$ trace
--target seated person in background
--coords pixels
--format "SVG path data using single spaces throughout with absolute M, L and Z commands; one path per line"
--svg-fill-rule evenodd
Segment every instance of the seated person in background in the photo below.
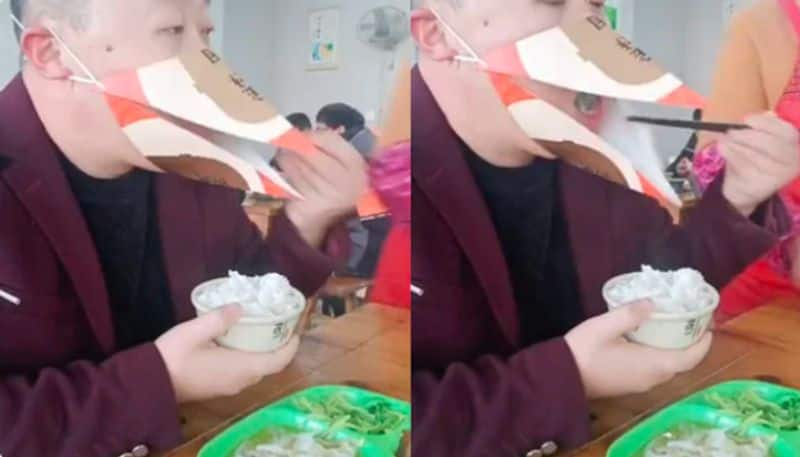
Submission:
M 461 56 L 483 54 L 564 22 L 602 14 L 603 0 L 530 1 L 426 0 L 412 14 L 412 33 L 419 51 L 419 64 L 412 81 L 412 268 L 413 450 L 414 455 L 474 457 L 536 455 L 578 447 L 590 438 L 589 399 L 644 392 L 695 366 L 703 359 L 711 344 L 711 333 L 685 351 L 662 351 L 628 342 L 622 335 L 640 325 L 650 314 L 649 304 L 633 304 L 609 313 L 600 291 L 607 280 L 650 264 L 660 269 L 697 268 L 718 289 L 778 242 L 778 236 L 788 229 L 788 219 L 774 193 L 798 175 L 797 133 L 776 118 L 761 116 L 754 121 L 755 130 L 743 132 L 749 140 L 764 138 L 764 145 L 749 143 L 729 156 L 730 173 L 717 179 L 684 225 L 678 227 L 654 199 L 557 160 L 545 147 L 531 140 L 515 122 L 482 67 L 457 60 Z M 587 125 L 595 116 L 576 113 L 576 92 L 522 79 L 536 94 Z
M 370 279 L 374 274 L 382 246 L 388 234 L 391 223 L 388 217 L 379 217 L 374 219 L 364 220 L 357 218 L 350 219 L 347 223 L 351 236 L 351 253 L 346 274 Z M 356 109 L 343 103 L 325 105 L 318 113 L 316 117 L 316 130 L 321 131 L 334 131 L 348 141 L 367 159 L 371 157 L 377 144 L 376 138 L 366 125 L 364 116 Z
M 665 170 L 667 176 L 676 192 L 680 196 L 684 203 L 688 200 L 696 199 L 700 194 L 693 171 L 693 163 L 698 137 L 698 133 L 693 131 L 686 145 L 681 151 L 678 156 L 674 158 Z M 700 121 L 702 118 L 702 110 L 695 109 L 692 117 L 694 121 Z
M 704 112 L 704 121 L 737 123 L 745 121 L 755 114 L 771 111 L 790 123 L 796 129 L 800 128 L 800 24 L 800 8 L 796 0 L 761 0 L 734 19 L 717 67 L 712 93 Z M 767 303 L 781 299 L 800 300 L 800 243 L 795 232 L 764 257 L 755 262 L 722 291 L 721 304 L 717 318 L 725 320 Z M 749 139 L 734 131 L 729 137 L 720 139 L 716 135 L 701 134 L 694 167 L 700 187 L 706 187 L 722 172 L 727 156 L 750 146 Z M 795 222 L 800 221 L 800 181 L 794 181 L 781 190 L 781 195 Z M 762 136 L 753 140 L 768 146 L 769 138 Z M 795 223 L 795 229 L 800 228 L 800 224 Z
M 302 132 L 308 132 L 312 130 L 312 124 L 310 118 L 304 113 L 292 113 L 286 117 L 289 122 L 297 129 Z
M 316 129 L 323 131 L 331 130 L 339 134 L 353 145 L 365 158 L 369 159 L 376 146 L 376 140 L 375 136 L 366 125 L 365 118 L 358 110 L 344 103 L 335 103 L 324 106 L 318 113 L 316 117 Z
M 671 177 L 682 178 L 689 178 L 692 170 L 692 161 L 693 161 L 698 140 L 698 132 L 693 132 L 686 145 L 675 159 L 671 161 L 666 170 L 667 175 Z M 702 120 L 702 110 L 698 109 L 693 111 L 693 120 L 698 121 Z
M 212 342 L 238 320 L 241 312 L 233 307 L 197 318 L 189 294 L 196 285 L 234 270 L 247 274 L 281 273 L 308 296 L 327 280 L 334 268 L 334 260 L 320 250 L 332 225 L 351 209 L 366 187 L 365 165 L 359 154 L 336 135 L 319 134 L 315 140 L 324 152 L 312 157 L 287 154 L 282 164 L 288 179 L 299 189 L 319 189 L 290 204 L 273 221 L 268 238 L 264 238 L 242 211 L 240 192 L 155 172 L 123 133 L 100 90 L 69 79 L 83 74 L 65 46 L 97 77 L 170 58 L 179 51 L 206 48 L 212 27 L 206 2 L 146 0 L 128 1 L 85 0 L 78 2 L 31 0 L 12 0 L 12 13 L 25 24 L 19 36 L 25 63 L 20 73 L 0 94 L 0 291 L 0 455 L 32 457 L 103 457 L 168 449 L 182 443 L 178 404 L 234 394 L 288 365 L 298 348 L 297 339 L 273 354 L 252 354 L 223 349 Z M 298 173 L 299 166 L 315 173 Z M 58 30 L 62 43 L 50 31 Z

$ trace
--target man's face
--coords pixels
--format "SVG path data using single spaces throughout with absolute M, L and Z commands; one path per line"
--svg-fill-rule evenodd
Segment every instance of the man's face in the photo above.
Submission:
M 213 30 L 213 25 L 208 13 L 207 2 L 203 0 L 92 0 L 90 4 L 87 30 L 76 31 L 69 29 L 64 35 L 65 41 L 95 76 L 100 79 L 112 73 L 150 64 L 173 57 L 184 50 L 194 50 L 208 46 L 210 34 Z M 68 56 L 63 55 L 63 63 L 73 69 L 76 75 L 85 76 Z
M 213 27 L 205 0 L 89 0 L 83 27 L 73 28 L 69 21 L 55 22 L 45 16 L 42 20 L 48 23 L 34 25 L 41 31 L 43 25 L 52 26 L 68 47 L 96 78 L 102 80 L 111 74 L 151 64 L 174 57 L 184 51 L 199 50 L 208 46 Z M 53 40 L 51 45 L 31 38 L 29 52 L 36 52 L 42 64 L 29 64 L 25 71 L 37 82 L 34 87 L 51 102 L 40 106 L 41 110 L 62 112 L 66 110 L 88 130 L 94 132 L 91 138 L 93 148 L 105 151 L 105 159 L 154 170 L 153 165 L 141 155 L 121 130 L 102 93 L 92 86 L 64 80 L 70 74 L 84 78 L 89 77 L 72 57 Z M 57 54 L 45 52 L 52 47 L 60 49 Z M 52 62 L 39 56 L 54 56 Z M 48 118 L 59 118 L 48 114 Z
M 488 2 L 480 0 L 465 0 L 462 7 L 456 10 L 452 16 L 455 23 L 451 25 L 474 51 L 480 56 L 491 50 L 514 42 L 563 23 L 579 20 L 589 15 L 602 15 L 605 0 L 508 0 L 504 2 Z M 530 89 L 540 97 L 559 108 L 593 130 L 597 130 L 602 113 L 601 104 L 597 104 L 597 109 L 589 113 L 579 111 L 575 105 L 576 94 L 572 91 L 551 86 L 522 78 L 516 78 L 519 84 Z
M 457 129 L 460 137 L 471 136 L 477 141 L 489 141 L 489 137 L 515 144 L 533 154 L 547 155 L 526 138 L 510 116 L 484 71 L 476 65 L 468 63 L 456 64 L 457 56 L 470 56 L 470 50 L 481 57 L 492 50 L 510 45 L 517 41 L 561 24 L 579 20 L 590 15 L 601 15 L 606 0 L 507 0 L 501 1 L 463 0 L 460 7 L 455 6 L 448 0 L 429 0 L 426 5 L 438 14 L 429 13 L 424 9 L 415 12 L 412 21 L 412 31 L 420 51 L 420 68 L 440 105 L 451 122 L 459 124 Z M 526 79 L 518 81 L 544 99 L 587 124 L 599 124 L 599 120 L 581 119 L 574 107 L 576 96 L 574 92 L 540 84 Z

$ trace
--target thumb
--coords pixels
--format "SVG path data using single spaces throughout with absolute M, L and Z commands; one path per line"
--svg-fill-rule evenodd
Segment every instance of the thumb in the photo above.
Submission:
M 208 343 L 214 339 L 222 336 L 234 325 L 239 321 L 242 315 L 242 309 L 240 305 L 234 304 L 200 316 L 195 319 L 184 324 L 184 339 L 191 344 L 200 345 Z
M 594 332 L 595 336 L 603 341 L 609 341 L 617 339 L 634 330 L 649 318 L 654 309 L 653 303 L 648 300 L 643 300 L 622 306 L 595 319 L 594 326 Z

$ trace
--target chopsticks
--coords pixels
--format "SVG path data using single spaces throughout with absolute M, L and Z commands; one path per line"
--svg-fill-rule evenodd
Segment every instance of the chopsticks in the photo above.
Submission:
M 751 128 L 745 124 L 722 123 L 706 122 L 679 120 L 673 119 L 655 118 L 640 116 L 631 116 L 626 119 L 630 122 L 661 126 L 666 127 L 687 129 L 699 131 L 707 131 L 712 132 L 725 133 L 731 130 L 743 130 Z

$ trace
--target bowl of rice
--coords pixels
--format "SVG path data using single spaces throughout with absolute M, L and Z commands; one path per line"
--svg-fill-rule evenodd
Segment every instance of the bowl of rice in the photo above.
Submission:
M 246 276 L 231 270 L 228 277 L 210 280 L 199 285 L 191 292 L 191 299 L 199 316 L 228 305 L 238 304 L 242 307 L 243 316 L 225 335 L 217 339 L 217 343 L 228 348 L 250 352 L 271 352 L 285 345 L 291 337 L 306 306 L 306 300 L 302 293 L 295 289 L 284 276 L 272 273 L 262 276 Z
M 674 271 L 659 271 L 644 265 L 642 271 L 622 275 L 611 279 L 604 286 L 602 292 L 610 311 L 641 300 L 649 300 L 654 304 L 655 310 L 649 319 L 638 328 L 626 335 L 629 340 L 641 344 L 661 349 L 685 349 L 699 341 L 709 328 L 720 299 L 718 291 L 706 282 L 701 273 L 695 270 L 687 268 Z

